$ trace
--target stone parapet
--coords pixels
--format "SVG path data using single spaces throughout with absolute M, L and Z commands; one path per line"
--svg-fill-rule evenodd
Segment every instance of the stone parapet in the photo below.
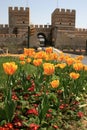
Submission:
M 87 29 L 81 28 L 75 28 L 75 31 L 78 32 L 87 32 Z
M 2 28 L 6 29 L 4 28 L 9 28 L 9 25 L 7 24 L 0 24 L 0 29 L 4 29 Z
M 16 12 L 21 11 L 25 12 L 29 11 L 29 8 L 28 7 L 24 8 L 25 7 L 19 7 L 21 8 L 16 7 L 12 8 L 14 7 L 9 7 L 9 12 L 14 12 L 18 11 Z
M 69 14 L 75 14 L 76 11 L 74 10 L 66 9 L 60 8 L 62 9 L 56 8 L 52 14 L 53 16 L 55 13 L 59 13 L 62 14 L 60 13 Z
M 33 25 L 34 28 L 51 28 L 53 26 L 49 25 Z

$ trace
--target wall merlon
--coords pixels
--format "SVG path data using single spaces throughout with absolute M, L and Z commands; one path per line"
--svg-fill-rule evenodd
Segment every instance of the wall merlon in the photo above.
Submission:
M 60 13 L 61 9 L 60 8 L 56 8 L 55 11 L 59 11 Z
M 18 11 L 18 7 L 14 7 L 14 11 Z
M 5 24 L 5 28 L 9 28 L 9 25 L 7 24 Z
M 65 12 L 65 9 L 61 9 L 61 12 Z
M 29 8 L 27 7 L 26 6 L 25 11 L 29 11 Z
M 35 25 L 35 28 L 38 28 L 38 25 Z
M 3 24 L 0 24 L 0 28 L 3 28 Z
M 12 11 L 14 9 L 11 7 L 9 7 L 9 11 Z
M 44 28 L 47 28 L 48 26 L 49 25 L 44 25 Z
M 70 13 L 70 9 L 66 9 L 66 12 L 69 13 Z
M 49 28 L 53 27 L 51 26 L 53 25 L 49 25 Z
M 43 28 L 43 25 L 38 26 L 41 28 Z
M 76 11 L 74 10 L 72 10 L 72 13 L 76 13 Z
M 20 7 L 20 11 L 24 11 L 24 8 L 22 7 Z

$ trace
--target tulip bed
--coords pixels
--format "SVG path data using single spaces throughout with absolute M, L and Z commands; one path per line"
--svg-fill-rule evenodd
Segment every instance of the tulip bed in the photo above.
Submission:
M 9 60 L 5 60 L 1 61 L 1 65 L 0 84 L 0 130 L 55 130 L 70 130 L 68 129 L 75 130 L 82 130 L 81 121 L 87 119 L 87 113 L 86 109 L 87 105 L 86 101 L 87 93 L 87 66 L 82 63 L 83 56 L 77 56 L 73 58 L 69 55 L 61 53 L 58 54 L 53 52 L 52 48 L 48 47 L 45 51 L 35 52 L 35 50 L 31 48 L 27 49 L 27 48 L 24 49 L 24 53 L 15 58 L 9 58 Z M 0 59 L 4 59 L 7 57 L 3 58 L 1 57 Z

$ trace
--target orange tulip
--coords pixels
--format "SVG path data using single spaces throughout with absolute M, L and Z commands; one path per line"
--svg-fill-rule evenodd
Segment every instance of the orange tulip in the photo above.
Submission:
M 34 57 L 35 53 L 35 49 L 31 48 L 27 49 L 28 48 L 24 48 L 24 55 L 27 56 Z
M 32 62 L 31 61 L 31 58 L 27 58 L 26 61 L 28 63 Z
M 25 63 L 25 61 L 20 61 L 20 64 L 24 65 Z
M 63 63 L 55 65 L 55 67 L 58 67 L 62 69 L 66 67 L 66 63 Z
M 81 56 L 78 56 L 74 59 L 79 60 L 81 60 L 79 61 L 83 60 L 84 56 L 83 55 L 79 55 Z
M 42 51 L 38 52 L 37 52 L 34 57 L 35 58 L 40 59 L 44 59 L 46 56 L 46 52 Z
M 68 65 L 72 65 L 74 62 L 75 61 L 74 58 L 68 58 L 67 57 L 66 62 Z
M 54 65 L 50 63 L 45 63 L 43 64 L 44 74 L 48 75 L 52 75 L 54 73 L 55 69 Z
M 25 55 L 23 54 L 22 53 L 19 57 L 20 60 L 24 60 L 25 59 Z
M 84 65 L 81 63 L 75 63 L 74 65 L 73 63 L 73 68 L 78 71 L 83 69 Z
M 40 66 L 42 63 L 42 59 L 36 59 L 38 60 L 33 60 L 33 64 L 36 66 Z
M 17 69 L 17 64 L 16 66 L 15 62 L 5 62 L 7 63 L 3 63 L 3 67 L 6 74 L 11 75 L 13 75 Z
M 49 48 L 46 48 L 45 52 L 46 50 L 46 53 L 52 53 L 53 52 L 53 48 L 51 47 L 47 47 Z
M 84 70 L 87 71 L 87 65 L 84 65 Z
M 49 55 L 49 59 L 52 60 L 57 60 L 58 58 L 58 54 L 56 53 L 52 53 Z
M 57 88 L 59 85 L 59 80 L 54 80 L 51 82 L 50 83 L 52 87 L 53 88 Z
M 65 55 L 62 51 L 59 55 L 58 53 L 58 61 L 64 61 L 65 59 Z
M 80 75 L 79 73 L 71 72 L 70 75 L 71 78 L 73 79 L 77 79 L 81 76 Z

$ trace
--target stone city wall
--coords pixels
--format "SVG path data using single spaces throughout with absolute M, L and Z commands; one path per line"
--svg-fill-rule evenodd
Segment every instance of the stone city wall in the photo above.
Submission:
M 74 49 L 85 49 L 86 47 L 87 34 L 85 35 L 80 35 L 82 34 L 79 35 L 78 33 L 70 32 L 66 32 L 58 31 L 55 42 L 55 46 L 58 48 L 65 49 L 63 48 Z

